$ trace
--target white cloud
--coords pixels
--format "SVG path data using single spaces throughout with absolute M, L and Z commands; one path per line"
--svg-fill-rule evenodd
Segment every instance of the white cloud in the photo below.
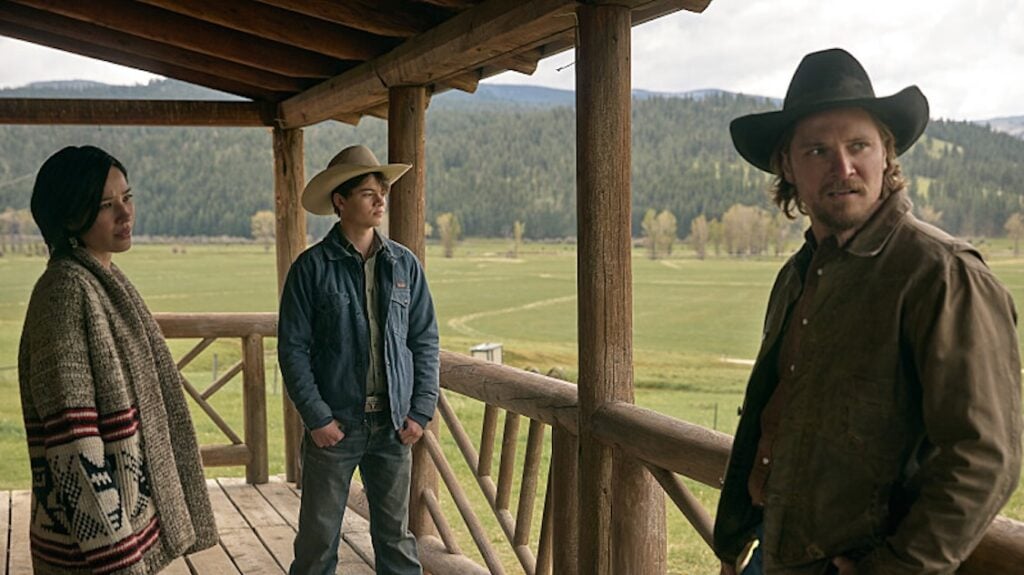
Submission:
M 862 0 L 855 2 L 824 0 L 788 0 L 784 2 L 751 2 L 747 0 L 714 0 L 703 14 L 680 12 L 635 28 L 632 48 L 633 88 L 672 92 L 708 88 L 719 88 L 743 93 L 782 97 L 799 60 L 808 52 L 836 46 L 850 50 L 866 68 L 879 95 L 888 95 L 914 83 L 920 86 L 931 102 L 933 117 L 979 119 L 1009 115 L 1024 115 L 1024 5 L 1015 0 Z M 533 78 L 509 73 L 489 81 L 509 83 L 531 83 L 566 88 L 573 86 L 572 68 L 556 75 L 550 65 L 556 58 L 560 66 L 573 59 L 570 53 L 543 62 Z
M 0 87 L 17 87 L 40 81 L 81 79 L 121 85 L 144 83 L 159 76 L 149 73 L 13 39 L 0 36 Z
M 804 53 L 840 45 L 855 55 L 870 73 L 878 95 L 891 94 L 912 83 L 920 86 L 931 102 L 933 117 L 977 119 L 1024 114 L 1024 4 L 1016 0 L 787 0 L 783 1 L 713 0 L 703 14 L 680 12 L 635 28 L 632 38 L 633 88 L 673 92 L 710 88 L 777 97 L 783 96 L 794 69 Z M 0 86 L 20 86 L 33 81 L 59 79 L 89 79 L 111 83 L 142 83 L 154 75 L 0 37 Z M 488 82 L 532 84 L 572 89 L 574 82 L 573 52 L 569 51 L 544 60 L 532 77 L 508 72 Z

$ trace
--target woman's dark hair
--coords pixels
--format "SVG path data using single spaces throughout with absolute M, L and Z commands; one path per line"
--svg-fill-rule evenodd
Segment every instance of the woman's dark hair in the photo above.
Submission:
M 51 156 L 43 163 L 37 175 L 31 199 L 31 213 L 52 256 L 70 251 L 77 242 L 78 236 L 90 229 L 97 217 L 110 168 L 115 167 L 128 179 L 127 171 L 123 164 L 104 150 L 94 146 L 70 146 L 62 149 Z

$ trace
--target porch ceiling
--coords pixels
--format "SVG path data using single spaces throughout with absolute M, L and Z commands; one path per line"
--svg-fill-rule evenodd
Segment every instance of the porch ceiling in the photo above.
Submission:
M 509 70 L 532 74 L 540 59 L 573 47 L 576 1 L 560 0 L 220 0 L 211 3 L 185 0 L 0 0 L 0 34 L 42 45 L 135 68 L 278 106 L 273 123 L 283 127 L 300 127 L 331 118 L 353 123 L 364 115 L 385 116 L 389 86 L 427 85 L 432 93 L 450 89 L 473 92 L 481 79 Z M 680 10 L 702 11 L 712 0 L 621 0 L 631 8 L 634 25 Z

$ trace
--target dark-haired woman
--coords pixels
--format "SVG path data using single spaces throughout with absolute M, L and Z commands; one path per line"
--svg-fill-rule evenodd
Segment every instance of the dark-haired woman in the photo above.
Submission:
M 178 556 L 214 545 L 217 537 L 194 432 L 176 366 L 154 320 L 135 288 L 112 262 L 112 255 L 131 248 L 134 208 L 126 170 L 120 162 L 98 147 L 66 147 L 49 158 L 38 171 L 30 208 L 51 254 L 47 268 L 36 284 L 27 311 L 19 349 L 19 379 L 33 481 L 31 547 L 35 575 L 78 573 L 148 574 L 157 572 Z

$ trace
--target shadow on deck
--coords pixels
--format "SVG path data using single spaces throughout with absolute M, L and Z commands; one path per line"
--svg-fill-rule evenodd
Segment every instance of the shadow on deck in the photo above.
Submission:
M 207 483 L 220 535 L 220 544 L 210 549 L 179 559 L 161 573 L 169 575 L 275 575 L 286 573 L 293 557 L 292 545 L 298 520 L 300 496 L 294 486 L 277 477 L 272 477 L 269 483 L 258 485 L 246 484 L 242 478 L 209 479 Z M 27 575 L 32 573 L 28 536 L 30 493 L 26 491 L 0 491 L 0 536 L 5 544 L 0 549 L 0 575 Z M 342 530 L 342 543 L 339 548 L 338 574 L 372 575 L 374 560 L 367 521 L 349 508 Z

